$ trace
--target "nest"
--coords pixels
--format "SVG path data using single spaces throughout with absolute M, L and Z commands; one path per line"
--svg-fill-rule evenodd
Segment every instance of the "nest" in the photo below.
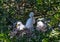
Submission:
M 22 30 L 15 30 L 10 32 L 9 35 L 10 33 L 10 38 L 13 38 L 15 36 L 19 37 L 23 37 L 25 34 L 28 38 L 29 37 L 33 34 L 32 33 L 29 29 L 26 29 Z

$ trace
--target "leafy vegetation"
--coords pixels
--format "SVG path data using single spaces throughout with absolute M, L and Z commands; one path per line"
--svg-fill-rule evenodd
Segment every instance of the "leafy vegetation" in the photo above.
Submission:
M 60 38 L 60 0 L 0 0 L 0 42 L 59 42 Z M 11 25 L 15 22 L 17 21 L 21 21 L 25 24 L 26 21 L 28 17 L 30 11 L 34 11 L 35 15 L 35 17 L 39 18 L 43 17 L 42 18 L 44 17 L 47 21 L 51 21 L 49 22 L 48 23 L 48 28 L 47 26 L 48 29 L 53 28 L 55 29 L 53 30 L 49 30 L 45 33 L 40 32 L 40 33 L 37 31 L 36 31 L 33 33 L 37 35 L 34 35 L 37 37 L 33 37 L 35 36 L 29 38 L 27 37 L 26 36 L 26 35 L 22 37 L 17 38 L 16 35 L 14 38 L 10 39 L 9 36 L 9 32 L 12 31 L 8 28 L 10 28 L 9 25 Z M 24 19 L 24 20 L 23 21 L 23 19 Z

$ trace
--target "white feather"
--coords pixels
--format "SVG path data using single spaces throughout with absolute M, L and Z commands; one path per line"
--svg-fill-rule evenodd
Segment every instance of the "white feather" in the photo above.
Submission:
M 40 31 L 44 32 L 46 31 L 46 27 L 44 23 L 42 21 L 38 21 L 37 24 L 36 28 L 37 27 L 36 29 L 39 31 L 42 30 Z
M 38 21 L 40 22 L 37 22 L 37 27 L 44 27 L 44 23 L 42 21 Z
M 17 28 L 18 30 L 22 30 L 26 27 L 21 23 L 23 22 L 17 22 Z

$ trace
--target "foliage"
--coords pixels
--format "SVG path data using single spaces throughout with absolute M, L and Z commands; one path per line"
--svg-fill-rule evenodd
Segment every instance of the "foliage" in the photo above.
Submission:
M 60 29 L 59 25 L 60 21 L 60 0 L 0 0 L 0 41 L 3 42 L 28 42 L 29 39 L 30 41 L 31 42 L 59 42 L 60 38 Z M 34 11 L 35 15 L 35 17 L 40 18 L 40 17 L 44 17 L 47 21 L 51 21 L 49 22 L 48 23 L 48 27 L 49 25 L 48 30 L 50 28 L 54 28 L 54 30 L 49 30 L 45 33 L 40 33 L 37 31 L 33 32 L 36 34 L 36 37 L 27 38 L 26 36 L 22 37 L 21 36 L 18 40 L 17 37 L 15 37 L 11 39 L 9 37 L 9 35 L 8 35 L 11 30 L 9 29 L 9 25 L 12 25 L 15 21 L 19 20 L 17 21 L 21 21 L 25 24 L 26 21 L 28 17 L 28 15 L 30 11 Z M 23 19 L 24 19 L 24 20 L 23 21 Z

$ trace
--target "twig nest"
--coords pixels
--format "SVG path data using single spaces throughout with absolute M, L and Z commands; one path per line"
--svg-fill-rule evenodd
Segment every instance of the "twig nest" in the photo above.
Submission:
M 17 30 L 13 30 L 15 31 L 10 31 L 9 36 L 10 34 L 10 38 L 12 38 L 17 34 Z
M 32 33 L 30 30 L 25 28 L 24 30 L 15 30 L 10 32 L 9 34 L 10 38 L 13 38 L 15 35 L 17 38 L 22 37 L 25 35 L 28 37 L 29 37 L 33 34 Z
M 25 35 L 28 37 L 31 36 L 32 32 L 28 29 L 25 29 L 17 32 L 17 36 L 22 37 Z

